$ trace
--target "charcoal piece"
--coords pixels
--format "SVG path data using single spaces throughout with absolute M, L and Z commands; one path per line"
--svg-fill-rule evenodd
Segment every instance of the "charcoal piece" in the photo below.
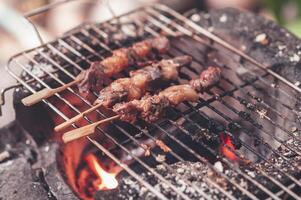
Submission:
M 6 200 L 25 199 L 54 200 L 59 199 L 74 200 L 78 199 L 73 193 L 62 177 L 58 168 L 56 154 L 58 150 L 58 144 L 51 144 L 45 143 L 38 148 L 35 142 L 26 131 L 22 128 L 18 122 L 15 121 L 10 124 L 0 129 L 0 152 L 6 151 L 10 153 L 10 157 L 2 162 L 0 162 L 0 199 Z
M 3 162 L 0 163 L 0 199 L 10 200 L 21 199 L 39 199 L 44 200 L 50 199 L 50 200 L 54 199 L 51 193 L 45 189 L 45 185 L 40 181 L 39 170 L 33 169 L 32 164 L 37 161 L 37 155 L 36 150 L 32 142 L 33 142 L 28 136 L 25 131 L 21 128 L 17 122 L 13 122 L 0 130 L 0 141 L 1 153 L 4 149 L 9 152 L 12 156 Z
M 21 135 L 20 132 L 22 132 L 22 128 L 20 127 L 16 121 L 15 121 L 0 129 L 0 152 L 4 151 L 5 150 L 10 150 L 5 148 L 7 145 L 16 146 L 19 144 L 20 144 L 23 146 L 22 142 L 24 142 L 26 138 L 25 137 L 22 133 Z M 7 134 L 8 133 L 10 134 Z
M 31 166 L 26 159 L 21 157 L 13 160 L 8 161 L 4 163 L 0 164 L 0 199 L 10 200 L 21 199 L 37 199 L 46 200 L 48 199 L 48 195 L 43 186 L 38 182 L 34 181 L 34 177 L 32 174 Z

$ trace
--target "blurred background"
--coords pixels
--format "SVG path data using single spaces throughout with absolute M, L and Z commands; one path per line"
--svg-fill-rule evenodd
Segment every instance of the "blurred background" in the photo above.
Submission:
M 41 34 L 42 38 L 46 41 L 51 40 L 61 35 L 66 31 L 71 29 L 85 21 L 100 21 L 113 17 L 107 6 L 108 3 L 112 9 L 117 15 L 133 9 L 142 5 L 157 2 L 164 3 L 180 12 L 184 12 L 192 8 L 198 8 L 205 11 L 214 8 L 233 7 L 250 11 L 276 21 L 283 26 L 287 28 L 299 37 L 301 36 L 301 0 L 184 0 L 101 0 L 70 0 L 70 2 L 43 14 L 38 15 L 29 19 L 38 26 L 37 27 Z M 44 5 L 53 3 L 67 1 L 65 0 L 0 0 L 0 73 L 1 77 L 0 82 L 0 89 L 5 87 L 14 83 L 15 81 L 7 75 L 4 69 L 4 65 L 11 56 L 23 50 L 37 46 L 39 42 L 30 23 L 22 18 L 23 15 L 32 10 Z M 0 119 L 0 127 L 13 119 L 14 117 L 11 97 L 7 97 L 7 105 L 2 109 L 3 115 Z

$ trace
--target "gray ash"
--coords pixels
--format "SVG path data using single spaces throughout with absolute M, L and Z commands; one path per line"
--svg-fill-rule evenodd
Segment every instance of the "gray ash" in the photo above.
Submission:
M 242 193 L 238 187 L 233 185 L 231 182 L 235 182 L 240 187 L 249 191 L 258 198 L 266 198 L 270 196 L 253 183 L 242 176 L 242 173 L 259 183 L 266 188 L 274 193 L 281 191 L 281 188 L 272 182 L 268 177 L 276 179 L 278 181 L 286 187 L 288 187 L 292 182 L 288 177 L 277 170 L 280 169 L 298 179 L 300 178 L 300 165 L 301 157 L 287 148 L 282 144 L 278 149 L 280 153 L 286 157 L 286 160 L 275 154 L 271 155 L 267 162 L 263 161 L 256 164 L 251 164 L 246 161 L 240 165 L 234 165 L 230 166 L 224 162 L 218 161 L 214 164 L 216 170 L 226 175 L 230 179 L 228 180 L 212 170 L 205 164 L 198 162 L 193 163 L 188 161 L 184 162 L 180 162 L 170 165 L 171 169 L 160 164 L 154 169 L 170 183 L 181 191 L 191 199 L 203 199 L 202 195 L 190 185 L 186 182 L 190 182 L 202 191 L 212 199 L 228 199 L 225 195 L 216 188 L 210 185 L 207 180 L 209 179 L 231 195 L 239 199 L 249 198 L 247 195 Z M 158 199 L 155 195 L 137 181 L 132 176 L 123 176 L 122 173 L 119 177 L 119 186 L 117 189 L 109 191 L 100 191 L 96 193 L 95 198 L 96 200 L 100 200 L 104 199 L 108 200 L 112 199 Z M 181 199 L 181 196 L 171 189 L 164 183 L 160 181 L 153 175 L 149 171 L 141 174 L 144 180 L 152 185 L 165 196 L 170 199 Z M 264 171 L 269 177 L 264 176 L 260 171 Z M 291 189 L 298 193 L 298 187 Z M 240 174 L 237 170 L 242 172 Z
M 279 171 L 279 169 L 297 179 L 300 179 L 301 176 L 300 171 L 301 157 L 296 154 L 283 145 L 278 148 L 279 153 L 285 157 L 283 158 L 276 154 L 272 154 L 269 158 L 267 162 L 263 161 L 253 165 L 254 164 L 247 163 L 240 165 L 239 168 L 242 172 L 246 174 L 251 178 L 262 185 L 269 190 L 274 194 L 282 190 L 279 186 L 272 182 L 270 178 L 274 179 L 282 184 L 286 187 L 293 183 L 288 177 Z M 248 181 L 232 169 L 225 169 L 224 173 L 232 179 L 242 187 L 251 192 L 256 196 L 262 199 L 270 196 L 264 192 L 252 183 Z M 293 190 L 300 194 L 300 189 L 298 192 L 298 188 L 301 189 L 297 185 Z M 265 176 L 261 171 L 265 172 L 267 176 Z
M 285 146 L 285 144 L 289 146 L 291 142 L 289 139 L 287 142 L 281 145 L 278 149 L 279 153 L 284 156 L 282 157 L 281 157 L 275 154 L 272 154 L 268 161 L 271 163 L 269 164 L 266 163 L 268 162 L 264 162 L 264 164 L 256 164 L 256 166 L 264 171 L 270 176 L 283 183 L 289 183 L 289 178 L 282 173 L 281 173 L 274 167 L 276 167 L 284 172 L 296 177 L 298 180 L 301 176 L 300 172 L 301 170 L 301 156 L 299 156 L 296 152 L 292 151 Z
M 206 180 L 208 178 L 215 182 L 225 189 L 227 186 L 226 180 L 216 175 L 213 171 L 208 168 L 208 166 L 199 162 L 194 163 L 190 162 L 178 162 L 177 164 L 170 165 L 171 169 L 166 168 L 164 165 L 157 165 L 155 170 L 187 196 L 192 199 L 203 199 L 202 195 L 196 190 L 186 183 L 189 181 L 206 194 L 212 199 L 226 199 L 226 196 L 221 193 L 215 188 L 210 186 Z M 155 195 L 146 188 L 140 184 L 133 177 L 129 176 L 120 180 L 118 189 L 110 191 L 100 191 L 96 194 L 95 198 L 96 200 L 107 199 L 158 199 Z M 169 199 L 182 199 L 176 192 L 171 189 L 164 183 L 160 181 L 150 173 L 148 172 L 146 173 L 142 173 L 141 175 L 146 181 L 152 185 L 157 189 L 164 195 Z M 184 176 L 187 181 L 182 180 Z

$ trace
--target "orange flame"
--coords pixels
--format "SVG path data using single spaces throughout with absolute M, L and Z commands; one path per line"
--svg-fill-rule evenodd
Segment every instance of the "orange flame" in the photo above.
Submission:
M 232 141 L 230 136 L 224 133 L 223 132 L 220 136 L 221 138 L 222 144 L 220 148 L 221 148 L 221 151 L 229 160 L 233 161 L 237 161 L 238 159 L 239 158 L 235 155 L 234 150 L 235 152 L 235 147 Z
M 108 190 L 116 188 L 118 186 L 118 182 L 116 178 L 115 178 L 117 174 L 111 173 L 106 172 L 101 166 L 98 161 L 98 159 L 92 154 L 88 154 L 90 155 L 86 156 L 86 161 L 88 165 L 95 174 L 99 179 L 94 182 L 98 190 Z

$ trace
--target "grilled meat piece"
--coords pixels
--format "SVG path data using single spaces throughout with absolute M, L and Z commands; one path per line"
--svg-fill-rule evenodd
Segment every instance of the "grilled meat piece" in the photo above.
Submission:
M 190 81 L 190 83 L 181 85 L 172 86 L 162 91 L 157 95 L 150 96 L 146 96 L 140 100 L 136 100 L 124 103 L 120 103 L 115 105 L 112 109 L 119 115 L 121 120 L 133 123 L 139 118 L 151 123 L 159 119 L 164 115 L 165 111 L 168 106 L 175 106 L 185 101 L 190 101 L 194 102 L 200 99 L 197 92 L 201 92 L 217 83 L 221 76 L 221 70 L 217 67 L 209 67 L 207 70 L 203 71 L 198 79 Z
M 94 102 L 95 106 L 97 104 L 101 104 L 105 107 L 110 107 L 116 103 L 124 101 L 129 101 L 135 99 L 140 99 L 141 97 L 142 92 L 139 87 L 138 87 L 133 84 L 132 83 L 130 78 L 120 78 L 122 79 L 118 79 L 110 84 L 110 85 L 101 90 L 99 94 L 99 98 Z
M 217 67 L 215 67 L 209 66 L 205 71 L 201 73 L 199 78 L 190 81 L 190 85 L 198 92 L 201 92 L 207 89 L 213 85 L 213 84 L 218 82 L 220 80 L 221 76 L 221 69 Z
M 110 107 L 117 103 L 124 101 L 130 101 L 135 99 L 139 99 L 147 92 L 155 90 L 159 85 L 158 83 L 166 82 L 174 80 L 178 77 L 178 71 L 183 65 L 187 65 L 191 63 L 191 56 L 180 56 L 175 58 L 163 60 L 138 70 L 130 72 L 130 78 L 125 78 L 119 79 L 113 82 L 108 86 L 100 91 L 99 97 L 94 104 L 101 104 L 106 107 Z
M 198 94 L 191 85 L 187 84 L 182 84 L 184 85 L 177 85 L 166 88 L 166 89 L 159 93 L 159 95 L 168 98 L 169 101 L 171 105 L 177 105 L 182 102 L 186 101 L 190 101 L 194 102 L 198 100 L 199 97 Z
M 110 80 L 109 81 L 109 77 L 104 73 L 101 63 L 95 62 L 93 63 L 92 63 L 89 69 L 84 71 L 77 76 L 77 80 L 78 78 L 80 81 L 77 86 L 81 95 L 87 98 L 91 91 L 96 91 L 99 89 L 97 88 L 102 88 L 104 84 L 108 84 Z
M 94 62 L 89 69 L 82 71 L 77 78 L 81 80 L 78 84 L 79 91 L 83 96 L 87 96 L 91 91 L 98 93 L 102 88 L 104 84 L 108 82 L 108 78 L 118 73 L 137 62 L 138 62 L 150 55 L 152 52 L 157 53 L 163 53 L 167 51 L 169 47 L 169 39 L 163 36 L 158 36 L 160 37 L 153 38 L 138 42 L 127 48 L 123 48 L 113 51 L 112 56 L 105 59 L 99 62 Z
M 193 59 L 189 56 L 180 56 L 170 59 L 164 59 L 157 63 L 152 63 L 151 65 L 135 71 L 130 72 L 130 76 L 133 82 L 133 84 L 139 87 L 144 90 L 148 91 L 152 91 L 157 88 L 156 84 L 160 83 L 160 81 L 167 81 L 174 80 L 179 77 L 178 76 L 178 72 L 182 66 L 189 65 Z
M 134 123 L 137 119 L 138 117 L 144 119 L 144 120 L 149 122 L 153 122 L 159 119 L 163 115 L 164 115 L 165 110 L 170 104 L 169 99 L 164 96 L 157 95 L 151 96 L 147 95 L 140 100 L 135 100 L 125 103 L 119 103 L 114 106 L 113 110 L 120 115 L 120 119 L 127 122 Z

